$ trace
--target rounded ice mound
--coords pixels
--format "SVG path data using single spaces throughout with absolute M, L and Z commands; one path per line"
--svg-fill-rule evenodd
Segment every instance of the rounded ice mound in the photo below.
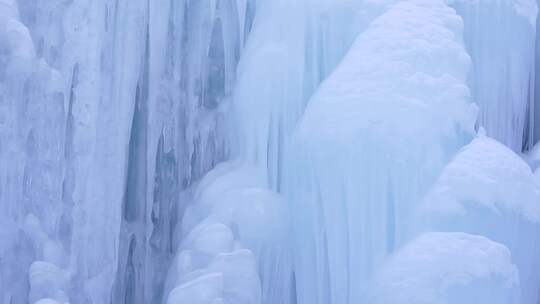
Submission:
M 266 182 L 258 170 L 253 167 L 230 163 L 226 163 L 219 166 L 208 174 L 201 182 L 196 191 L 194 204 L 188 207 L 184 219 L 184 231 L 191 231 L 190 235 L 199 230 L 206 225 L 221 223 L 230 228 L 234 233 L 234 238 L 254 251 L 260 246 L 283 246 L 287 237 L 288 220 L 285 202 L 279 194 L 269 190 Z
M 470 58 L 467 54 L 461 40 L 463 23 L 453 10 L 440 1 L 424 1 L 418 0 L 399 3 L 372 23 L 368 29 L 358 37 L 348 54 L 328 79 L 324 81 L 310 102 L 299 128 L 299 136 L 310 144 L 322 144 L 342 148 L 347 143 L 362 144 L 363 134 L 368 131 L 377 133 L 388 146 L 413 146 L 410 140 L 421 134 L 425 141 L 439 139 L 441 135 L 453 136 L 457 129 L 471 134 L 476 114 L 470 110 L 469 91 L 465 83 L 470 64 Z M 363 146 L 347 145 L 358 149 Z
M 225 225 L 221 223 L 214 223 L 216 224 L 203 225 L 196 227 L 188 237 L 186 241 L 191 243 L 187 246 L 203 253 L 216 254 L 223 252 L 230 252 L 233 248 L 234 237 L 231 230 Z
M 235 189 L 256 188 L 265 188 L 266 184 L 259 171 L 251 167 L 232 162 L 227 162 L 217 166 L 204 177 L 198 185 L 194 195 L 194 204 L 189 206 L 182 222 L 183 226 L 182 228 L 185 233 L 190 232 L 198 223 L 202 221 L 211 214 L 214 207 L 220 205 L 222 201 L 222 196 L 226 193 Z
M 378 304 L 474 304 L 482 303 L 499 304 L 519 304 L 519 281 L 516 268 L 512 263 L 509 250 L 503 245 L 492 241 L 484 237 L 461 233 L 427 233 L 410 242 L 386 263 L 375 277 L 369 303 Z
M 540 188 L 536 183 L 530 167 L 516 154 L 508 148 L 495 140 L 485 136 L 479 136 L 461 150 L 453 160 L 445 168 L 430 192 L 425 199 L 426 203 L 423 207 L 423 211 L 434 214 L 449 215 L 465 215 L 472 212 L 467 209 L 480 208 L 487 209 L 496 214 L 511 213 L 519 216 L 531 222 L 540 223 Z
M 213 273 L 221 274 L 223 290 L 220 296 L 200 301 L 222 301 L 226 303 L 250 304 L 259 303 L 285 303 L 291 292 L 290 287 L 292 280 L 292 264 L 287 239 L 288 220 L 284 201 L 278 194 L 269 190 L 264 179 L 256 168 L 232 162 L 219 165 L 200 182 L 195 192 L 193 205 L 188 207 L 183 219 L 185 236 L 180 246 L 168 279 L 170 287 L 177 286 L 170 294 L 169 299 L 183 299 L 184 295 L 198 294 L 199 284 L 207 284 L 206 279 L 199 282 L 200 278 L 204 278 Z M 212 277 L 211 283 L 217 280 Z
M 422 220 L 418 221 L 429 230 L 444 231 L 462 231 L 486 236 L 508 247 L 512 253 L 513 260 L 519 268 L 523 303 L 537 303 L 540 278 L 537 270 L 540 266 L 537 258 L 540 254 L 540 186 L 530 168 L 518 155 L 502 144 L 490 138 L 480 135 L 460 151 L 452 161 L 447 165 L 425 199 L 420 212 Z

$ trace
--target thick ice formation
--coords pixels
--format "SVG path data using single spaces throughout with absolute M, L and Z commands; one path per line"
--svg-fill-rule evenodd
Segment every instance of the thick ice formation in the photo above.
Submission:
M 341 60 L 359 32 L 363 31 L 371 21 L 396 0 L 373 1 L 325 0 L 304 0 L 298 1 L 278 0 L 276 1 L 259 1 L 256 22 L 241 59 L 238 70 L 238 82 L 235 89 L 233 113 L 235 120 L 230 136 L 236 144 L 235 155 L 247 162 L 258 167 L 266 174 L 273 189 L 279 189 L 282 181 L 285 151 L 291 135 L 304 110 L 308 100 L 319 85 Z
M 28 303 L 29 267 L 35 261 L 46 261 L 66 271 L 69 283 L 65 291 L 72 303 L 108 303 L 145 303 L 161 301 L 164 280 L 176 246 L 174 229 L 189 199 L 189 187 L 226 156 L 224 106 L 231 94 L 240 44 L 238 9 L 233 1 L 170 1 L 51 0 L 47 1 L 21 0 L 13 1 L 1 0 L 0 8 L 0 204 L 7 212 L 0 215 L 6 237 L 0 245 L 0 302 Z M 53 261 L 49 260 L 50 252 L 57 252 Z
M 44 61 L 38 58 L 28 27 L 23 24 L 16 0 L 1 0 L 0 5 L 0 169 L 0 203 L 3 211 L 0 215 L 2 226 L 0 249 L 0 300 L 18 303 L 27 300 L 36 301 L 45 295 L 67 301 L 64 291 L 66 282 L 59 278 L 64 276 L 65 256 L 59 240 L 55 234 L 55 223 L 60 220 L 62 206 L 59 202 L 58 181 L 61 176 L 60 147 L 56 146 L 57 138 L 62 132 L 61 127 L 53 122 L 62 120 L 62 100 L 60 96 L 60 77 L 57 71 L 53 69 Z M 42 147 L 48 147 L 48 153 L 42 153 Z
M 302 303 L 358 303 L 365 292 L 370 275 L 388 254 L 406 238 L 410 211 L 442 167 L 455 151 L 472 136 L 474 115 L 465 81 L 470 61 L 460 39 L 462 26 L 460 18 L 442 1 L 405 1 L 397 4 L 371 24 L 369 28 L 359 36 L 343 61 L 322 85 L 310 102 L 296 135 L 287 168 L 290 174 L 287 189 L 293 220 L 298 300 Z
M 521 303 L 534 303 L 538 302 L 540 275 L 536 270 L 540 265 L 537 258 L 540 253 L 540 188 L 529 166 L 517 155 L 508 148 L 494 140 L 481 135 L 460 151 L 457 155 L 446 167 L 428 195 L 421 210 L 423 217 L 428 223 L 428 228 L 440 231 L 460 231 L 482 235 L 507 246 L 512 254 L 512 258 L 519 270 L 522 295 Z
M 369 303 L 378 304 L 445 304 L 460 303 L 464 304 L 487 303 L 509 304 L 526 303 L 519 301 L 519 281 L 516 267 L 512 264 L 511 253 L 505 246 L 492 241 L 484 237 L 460 233 L 429 233 L 420 236 L 407 245 L 388 260 L 377 275 L 372 286 Z
M 292 267 L 287 238 L 288 224 L 284 203 L 278 194 L 271 192 L 268 188 L 265 177 L 260 175 L 258 170 L 235 163 L 224 163 L 215 168 L 200 183 L 195 194 L 194 204 L 188 207 L 184 216 L 182 229 L 185 236 L 179 249 L 172 267 L 169 271 L 168 284 L 173 288 L 168 297 L 168 303 L 179 303 L 191 299 L 197 303 L 212 303 L 221 298 L 225 303 L 268 304 L 290 303 L 292 294 Z
M 515 151 L 531 148 L 539 137 L 539 77 L 534 77 L 532 52 L 537 9 L 531 0 L 0 0 L 0 228 L 0 304 L 95 304 L 192 303 L 333 304 L 362 303 L 372 285 L 388 291 L 384 276 L 399 279 L 394 269 L 413 267 L 411 261 L 432 257 L 426 264 L 459 259 L 474 261 L 480 251 L 487 259 L 464 266 L 483 270 L 486 262 L 497 262 L 491 270 L 506 279 L 507 251 L 481 237 L 429 234 L 409 243 L 422 230 L 460 231 L 481 234 L 508 247 L 520 272 L 522 301 L 533 304 L 540 281 L 537 274 L 539 158 L 535 149 L 524 154 L 536 176 L 509 150 L 490 140 L 478 138 L 456 155 L 474 137 L 474 124 Z M 515 280 L 504 286 L 474 271 L 468 282 L 446 290 L 445 299 L 474 294 L 484 296 L 485 288 L 492 288 L 499 301 L 519 288 Z M 410 271 L 411 293 L 440 288 L 421 280 L 452 270 L 439 263 L 421 272 Z M 461 253 L 433 242 L 450 241 Z M 478 103 L 480 116 L 476 123 L 474 102 Z M 421 201 L 430 206 L 417 213 Z
M 467 208 L 483 208 L 497 214 L 509 213 L 534 223 L 540 223 L 540 189 L 535 182 L 531 168 L 516 154 L 500 143 L 483 135 L 480 135 L 469 144 L 463 148 L 445 168 L 425 200 L 427 204 L 423 206 L 423 212 L 448 216 L 467 216 Z

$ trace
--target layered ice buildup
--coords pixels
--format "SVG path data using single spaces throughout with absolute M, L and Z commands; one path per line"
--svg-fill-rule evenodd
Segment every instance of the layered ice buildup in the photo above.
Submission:
M 183 222 L 183 239 L 169 274 L 168 285 L 172 289 L 168 297 L 168 304 L 180 303 L 191 300 L 197 303 L 212 303 L 221 299 L 223 303 L 254 304 L 260 303 L 269 304 L 290 303 L 292 292 L 292 267 L 287 238 L 288 221 L 283 200 L 279 195 L 268 190 L 265 180 L 256 169 L 233 163 L 223 163 L 205 176 L 198 186 L 195 195 L 194 204 L 187 208 Z
M 257 1 L 257 14 L 238 66 L 238 80 L 234 91 L 233 114 L 235 125 L 230 135 L 235 143 L 231 146 L 241 159 L 259 167 L 266 173 L 271 188 L 279 190 L 282 183 L 285 156 L 290 137 L 302 115 L 309 99 L 322 81 L 328 76 L 345 55 L 358 34 L 395 0 L 373 1 L 327 0 L 295 0 Z
M 365 295 L 368 282 L 373 272 L 388 254 L 392 253 L 409 236 L 411 212 L 447 162 L 458 149 L 472 138 L 474 132 L 475 108 L 469 101 L 469 91 L 466 84 L 470 61 L 462 41 L 463 22 L 444 1 L 430 0 L 400 1 L 378 18 L 359 36 L 339 66 L 322 84 L 311 100 L 295 134 L 286 167 L 288 171 L 285 190 L 290 203 L 292 216 L 298 302 L 303 303 L 330 303 L 335 304 L 360 303 Z
M 540 188 L 530 168 L 518 155 L 502 144 L 488 137 L 481 135 L 460 151 L 457 155 L 445 168 L 426 198 L 421 210 L 422 217 L 430 230 L 445 231 L 461 231 L 485 236 L 508 247 L 512 254 L 512 258 L 519 270 L 522 294 L 522 303 L 537 303 L 540 284 L 538 255 L 540 255 Z

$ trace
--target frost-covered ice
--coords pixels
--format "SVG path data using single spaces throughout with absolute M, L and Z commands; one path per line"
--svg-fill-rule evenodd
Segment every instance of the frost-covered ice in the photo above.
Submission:
M 529 166 L 515 153 L 500 143 L 487 137 L 480 135 L 460 151 L 454 159 L 446 166 L 441 175 L 425 199 L 425 203 L 421 208 L 422 217 L 427 220 L 429 228 L 441 231 L 460 231 L 483 235 L 508 247 L 512 254 L 512 258 L 519 270 L 522 296 L 521 303 L 534 303 L 538 302 L 540 274 L 536 271 L 540 266 L 540 262 L 537 258 L 540 252 L 540 187 Z
M 323 83 L 310 102 L 296 133 L 290 158 L 286 165 L 290 176 L 286 182 L 292 216 L 296 259 L 298 300 L 303 303 L 356 303 L 361 301 L 371 275 L 385 257 L 406 240 L 410 214 L 420 197 L 452 154 L 472 136 L 475 109 L 469 102 L 469 92 L 465 83 L 470 61 L 461 39 L 462 20 L 442 1 L 404 1 L 397 4 L 373 22 L 367 30 L 360 34 L 340 65 Z
M 178 304 L 303 304 L 394 303 L 385 297 L 404 293 L 397 302 L 414 298 L 447 303 L 504 303 L 537 304 L 540 281 L 540 193 L 540 99 L 540 33 L 535 0 L 6 0 L 0 0 L 0 304 Z M 488 137 L 476 135 L 485 128 Z
M 467 214 L 467 208 L 484 208 L 497 214 L 512 213 L 530 222 L 540 223 L 540 189 L 535 182 L 531 169 L 525 161 L 507 147 L 496 141 L 484 135 L 480 135 L 464 147 L 444 169 L 437 181 L 425 199 L 426 203 L 423 211 L 435 214 L 463 216 Z
M 372 287 L 369 303 L 378 304 L 392 303 L 397 304 L 441 304 L 460 303 L 464 304 L 485 303 L 501 304 L 534 303 L 534 302 L 519 302 L 519 280 L 517 275 L 518 271 L 512 262 L 510 252 L 505 246 L 483 237 L 462 233 L 429 233 L 420 236 L 407 245 L 390 258 L 377 274 Z

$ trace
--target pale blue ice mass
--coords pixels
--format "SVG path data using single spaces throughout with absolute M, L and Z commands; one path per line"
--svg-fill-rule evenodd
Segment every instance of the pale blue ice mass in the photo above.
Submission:
M 540 304 L 540 17 L 536 0 L 0 0 L 0 304 Z

